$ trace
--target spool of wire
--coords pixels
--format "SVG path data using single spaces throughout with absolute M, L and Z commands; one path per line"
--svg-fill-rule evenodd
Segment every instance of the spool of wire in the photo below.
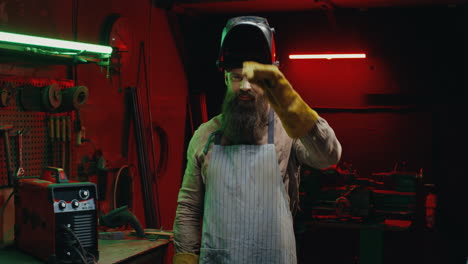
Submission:
M 52 84 L 42 88 L 42 104 L 45 110 L 48 111 L 52 111 L 56 109 L 61 105 L 62 101 L 62 96 L 60 87 L 56 84 Z
M 20 98 L 21 104 L 24 110 L 31 111 L 51 112 L 57 109 L 61 105 L 62 101 L 62 96 L 60 87 L 56 84 L 52 84 L 42 87 L 38 87 L 31 85 L 25 85 L 21 87 L 20 94 L 21 92 Z
M 78 110 L 83 107 L 83 105 L 87 102 L 89 94 L 88 88 L 85 86 L 74 86 L 76 87 L 67 88 L 62 90 L 62 104 L 59 110 L 61 112 L 71 111 L 74 110 Z

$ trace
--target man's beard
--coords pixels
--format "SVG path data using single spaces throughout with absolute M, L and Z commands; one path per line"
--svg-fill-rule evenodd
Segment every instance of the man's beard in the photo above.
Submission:
M 268 114 L 267 112 L 268 108 L 266 99 L 261 95 L 241 91 L 234 93 L 228 91 L 223 103 L 223 120 L 222 124 L 223 134 L 228 140 L 230 144 L 234 145 L 241 144 L 257 144 L 262 139 L 268 119 Z M 252 97 L 254 100 L 240 100 L 239 95 Z

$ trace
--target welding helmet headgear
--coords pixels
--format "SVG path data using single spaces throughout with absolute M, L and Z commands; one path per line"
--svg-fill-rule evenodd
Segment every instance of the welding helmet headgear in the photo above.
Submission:
M 267 19 L 256 16 L 242 16 L 229 19 L 224 28 L 222 34 L 219 54 L 217 62 L 217 66 L 221 71 L 227 68 L 242 68 L 243 61 L 254 61 L 265 64 L 279 64 L 276 60 L 276 52 L 274 36 L 274 29 L 269 26 Z

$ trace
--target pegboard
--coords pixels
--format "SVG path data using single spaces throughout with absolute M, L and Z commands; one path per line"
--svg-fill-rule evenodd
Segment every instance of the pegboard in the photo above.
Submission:
M 40 176 L 45 166 L 51 166 L 64 168 L 70 179 L 76 174 L 76 166 L 72 163 L 75 160 L 74 151 L 76 136 L 74 132 L 74 117 L 73 112 L 53 113 L 37 111 L 28 111 L 24 110 L 20 102 L 19 90 L 24 86 L 40 88 L 48 85 L 55 84 L 62 89 L 70 88 L 74 86 L 74 81 L 70 80 L 59 80 L 43 78 L 34 78 L 3 76 L 0 75 L 0 88 L 10 92 L 10 99 L 7 106 L 0 105 L 0 125 L 10 124 L 14 126 L 9 132 L 11 160 L 11 165 L 14 172 L 16 171 L 19 165 L 19 156 L 18 131 L 24 131 L 22 138 L 22 166 L 25 171 L 25 176 Z M 8 176 L 3 133 L 0 133 L 0 187 L 8 186 Z M 63 140 L 55 138 L 51 138 L 52 135 L 56 136 L 55 129 L 59 129 L 59 127 L 54 127 L 54 133 L 51 134 L 50 120 L 59 120 L 66 123 L 64 128 L 70 130 L 70 137 Z

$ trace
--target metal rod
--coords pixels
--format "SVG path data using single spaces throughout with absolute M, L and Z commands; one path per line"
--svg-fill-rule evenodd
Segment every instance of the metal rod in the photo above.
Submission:
M 146 155 L 146 147 L 144 135 L 144 129 L 141 122 L 141 112 L 139 108 L 139 101 L 137 97 L 137 93 L 136 88 L 132 87 L 128 87 L 131 97 L 132 109 L 134 124 L 134 134 L 135 134 L 139 168 L 140 172 L 140 178 L 143 195 L 144 208 L 146 224 L 147 227 L 156 227 L 155 203 L 153 195 L 151 188 L 150 173 L 148 169 L 148 159 Z

